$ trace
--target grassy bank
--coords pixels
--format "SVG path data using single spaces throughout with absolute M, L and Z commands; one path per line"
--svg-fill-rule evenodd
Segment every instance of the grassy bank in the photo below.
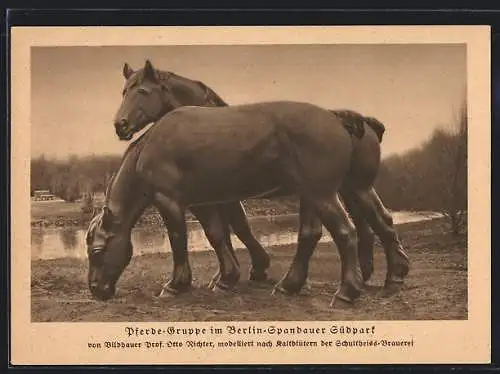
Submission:
M 389 298 L 382 298 L 379 293 L 385 274 L 385 258 L 380 247 L 376 247 L 375 266 L 376 270 L 368 288 L 351 310 L 332 309 L 329 304 L 337 286 L 340 270 L 337 252 L 331 243 L 320 244 L 312 257 L 308 284 L 298 297 L 289 297 L 281 295 L 270 296 L 273 284 L 256 284 L 248 281 L 249 256 L 245 250 L 238 250 L 237 254 L 243 270 L 242 278 L 236 289 L 226 294 L 215 294 L 205 288 L 217 268 L 214 252 L 191 252 L 190 257 L 194 279 L 192 292 L 165 300 L 156 300 L 152 296 L 158 292 L 171 271 L 171 253 L 154 254 L 135 257 L 118 282 L 117 297 L 107 302 L 100 302 L 90 299 L 86 283 L 87 265 L 85 261 L 73 259 L 41 260 L 32 262 L 31 297 L 32 321 L 161 321 L 254 320 L 398 320 L 467 319 L 467 238 L 453 238 L 446 232 L 443 220 L 409 223 L 397 227 L 411 261 L 411 270 L 403 291 Z M 295 245 L 268 248 L 273 260 L 268 273 L 276 282 L 288 269 L 295 251 Z
M 48 202 L 31 202 L 31 226 L 36 227 L 57 227 L 80 226 L 86 226 L 92 217 L 92 213 L 83 213 L 81 203 L 72 203 L 61 201 L 50 201 Z M 298 205 L 296 199 L 279 199 L 267 200 L 263 199 L 261 200 L 249 200 L 244 202 L 245 210 L 248 216 L 276 215 L 296 213 Z M 136 226 L 144 226 L 161 224 L 161 218 L 155 208 L 152 207 L 147 209 L 141 217 Z M 195 218 L 188 210 L 187 215 L 188 220 Z

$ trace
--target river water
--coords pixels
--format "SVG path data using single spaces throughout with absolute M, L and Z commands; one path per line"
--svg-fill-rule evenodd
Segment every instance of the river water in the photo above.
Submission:
M 31 259 L 52 259 L 65 257 L 80 258 L 86 258 L 85 236 L 86 228 L 69 227 L 67 228 L 31 228 Z M 298 218 L 296 214 L 267 217 L 255 217 L 249 219 L 252 230 L 260 243 L 265 247 L 295 243 L 297 239 Z M 134 255 L 170 251 L 170 245 L 166 230 L 161 226 L 156 227 L 136 228 L 132 231 L 132 241 L 134 248 Z M 188 222 L 188 241 L 189 251 L 204 251 L 212 249 L 207 240 L 198 222 Z M 401 212 L 392 212 L 395 224 L 432 219 L 441 216 L 437 213 Z M 245 247 L 233 234 L 233 247 L 238 248 Z M 327 242 L 332 240 L 325 228 L 321 242 Z

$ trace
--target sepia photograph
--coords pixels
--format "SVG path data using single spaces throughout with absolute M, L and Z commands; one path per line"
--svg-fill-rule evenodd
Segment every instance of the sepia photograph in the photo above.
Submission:
M 374 335 L 379 323 L 396 328 L 395 323 L 468 323 L 489 318 L 489 236 L 489 219 L 485 223 L 473 196 L 489 194 L 489 152 L 489 70 L 478 86 L 476 65 L 467 29 L 425 42 L 411 41 L 418 30 L 410 30 L 409 41 L 391 40 L 388 26 L 385 39 L 371 41 L 363 31 L 335 42 L 340 31 L 326 27 L 315 44 L 314 36 L 284 40 L 287 30 L 259 43 L 265 30 L 247 31 L 247 41 L 236 42 L 209 28 L 188 32 L 177 42 L 171 37 L 183 34 L 156 27 L 149 38 L 127 42 L 127 27 L 119 31 L 73 30 L 75 42 L 33 43 L 24 47 L 23 84 L 30 103 L 21 110 L 28 123 L 12 122 L 14 158 L 22 188 L 13 188 L 13 211 L 12 286 L 22 289 L 12 307 L 26 306 L 16 319 L 38 331 L 52 331 L 50 326 L 65 323 L 84 331 L 97 323 L 122 324 L 128 336 L 137 337 L 136 324 L 157 325 L 161 333 L 161 324 L 212 323 L 233 334 L 242 323 L 246 334 L 274 334 L 261 323 L 295 322 L 289 334 L 313 333 L 308 324 L 329 323 L 330 334 Z M 125 335 L 102 343 L 90 329 L 87 335 L 89 362 L 102 362 L 90 352 L 125 347 Z M 418 343 L 417 330 L 366 343 L 409 350 Z M 308 27 L 295 30 L 297 35 L 315 34 Z M 484 338 L 489 333 L 484 326 L 475 330 Z M 64 341 L 71 341 L 71 331 L 66 329 Z M 233 343 L 243 350 L 253 344 Z M 268 345 L 278 350 L 283 340 Z M 13 92 L 13 105 L 22 105 Z M 472 290 L 473 279 L 483 283 Z M 34 41 L 39 31 L 30 29 Z

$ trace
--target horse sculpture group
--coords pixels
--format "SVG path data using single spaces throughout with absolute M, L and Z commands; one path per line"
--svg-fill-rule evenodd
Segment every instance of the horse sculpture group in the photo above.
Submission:
M 333 299 L 348 304 L 360 296 L 364 283 L 372 276 L 374 233 L 378 236 L 384 248 L 387 264 L 385 287 L 387 295 L 400 289 L 409 270 L 409 262 L 395 231 L 390 213 L 384 206 L 373 187 L 380 163 L 380 145 L 385 129 L 379 121 L 348 110 L 327 110 L 308 103 L 283 101 L 230 106 L 205 84 L 154 68 L 150 61 L 146 61 L 144 68 L 134 71 L 125 63 L 123 73 L 126 80 L 122 103 L 115 117 L 115 131 L 120 140 L 128 140 L 150 123 L 155 123 L 128 146 L 118 170 L 108 185 L 105 206 L 91 221 L 87 234 L 89 265 L 88 281 L 92 296 L 105 301 L 114 295 L 116 283 L 132 257 L 131 230 L 146 207 L 153 205 L 158 209 L 166 225 L 173 255 L 173 273 L 162 292 L 176 294 L 188 290 L 192 279 L 188 256 L 185 210 L 189 209 L 199 221 L 218 258 L 219 270 L 208 287 L 225 290 L 233 287 L 240 277 L 240 267 L 230 239 L 231 228 L 247 249 L 251 258 L 250 279 L 265 282 L 270 261 L 269 255 L 252 233 L 240 200 L 297 195 L 300 201 L 298 244 L 295 256 L 289 270 L 274 289 L 287 294 L 297 294 L 306 282 L 310 258 L 322 234 L 323 224 L 330 233 L 338 248 L 341 264 L 340 284 Z

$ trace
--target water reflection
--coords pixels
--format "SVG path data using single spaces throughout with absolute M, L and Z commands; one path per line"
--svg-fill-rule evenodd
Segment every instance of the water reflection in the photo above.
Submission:
M 66 257 L 86 258 L 85 229 L 69 228 L 32 228 L 31 236 L 32 258 L 37 259 L 46 259 Z M 282 216 L 255 218 L 249 221 L 254 234 L 264 247 L 294 243 L 297 241 L 298 215 L 289 216 Z M 135 228 L 132 232 L 132 243 L 134 247 L 134 255 L 169 251 L 171 250 L 167 232 L 163 225 L 148 228 Z M 189 251 L 204 251 L 212 249 L 199 223 L 195 222 L 188 222 L 188 241 Z M 424 215 L 416 213 L 394 212 L 393 216 L 396 223 L 408 222 L 436 217 L 436 215 L 428 214 Z M 233 233 L 232 239 L 234 248 L 244 248 L 242 243 Z M 321 242 L 332 241 L 329 233 L 324 229 Z
M 42 230 L 36 228 L 32 228 L 31 233 L 31 240 L 32 256 L 36 258 L 40 256 L 42 256 L 41 255 L 43 251 L 44 239 L 44 234 Z
M 66 251 L 70 253 L 76 248 L 78 244 L 77 233 L 77 229 L 71 228 L 65 228 L 60 231 L 60 237 L 63 245 Z
M 132 233 L 132 242 L 134 249 L 134 255 L 139 255 L 147 253 L 161 252 L 169 250 L 169 244 L 167 232 L 162 226 L 153 228 L 146 228 L 134 229 Z

